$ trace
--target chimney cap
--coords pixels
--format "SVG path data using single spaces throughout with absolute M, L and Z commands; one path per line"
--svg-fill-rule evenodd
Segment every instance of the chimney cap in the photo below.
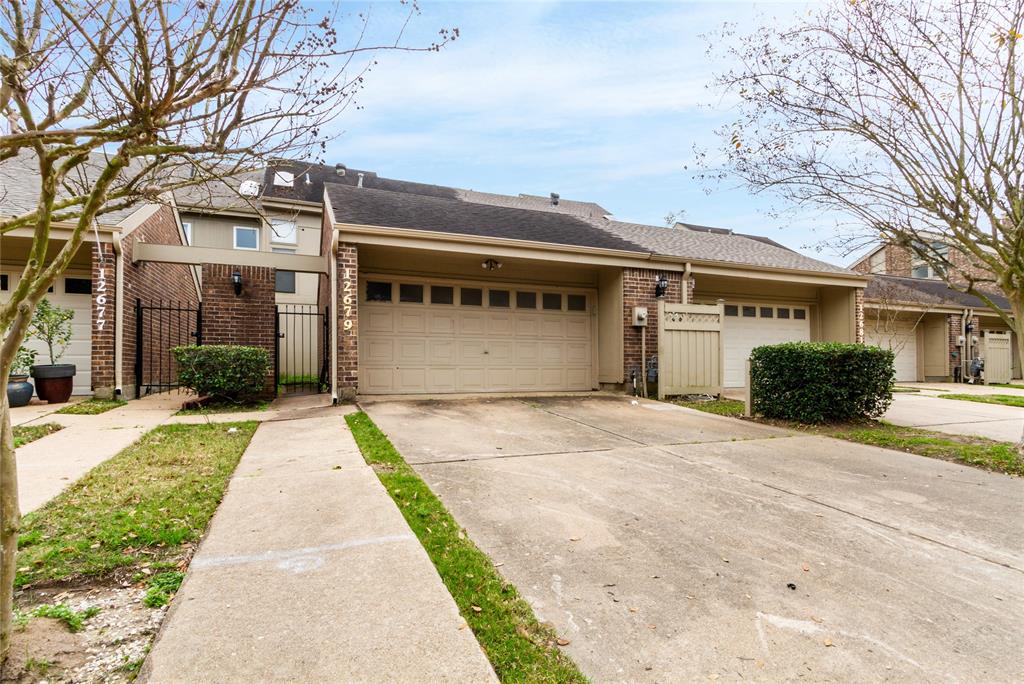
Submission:
M 558 205 L 560 197 L 559 193 L 553 192 L 551 192 L 550 195 L 552 205 Z

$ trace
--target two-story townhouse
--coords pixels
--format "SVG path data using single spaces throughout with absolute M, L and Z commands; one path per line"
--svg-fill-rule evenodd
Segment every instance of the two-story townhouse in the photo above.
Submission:
M 872 277 L 865 291 L 865 342 L 894 350 L 896 357 L 897 381 L 955 381 L 969 376 L 972 358 L 986 359 L 985 339 L 987 334 L 1011 332 L 1012 378 L 1021 378 L 1021 362 L 1015 332 L 979 298 L 949 288 L 930 265 L 907 248 L 884 243 L 874 248 L 851 266 L 852 270 Z M 942 252 L 959 270 L 983 276 L 985 271 L 961 251 L 937 241 L 933 248 Z M 985 293 L 1006 312 L 1010 311 L 1009 301 L 994 288 L 986 288 Z

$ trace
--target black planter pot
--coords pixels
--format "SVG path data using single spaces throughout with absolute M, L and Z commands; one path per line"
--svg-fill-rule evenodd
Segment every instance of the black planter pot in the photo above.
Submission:
M 36 381 L 36 392 L 40 399 L 52 403 L 64 403 L 68 401 L 73 389 L 73 378 L 76 373 L 76 366 L 72 364 L 56 364 L 54 365 L 36 365 L 31 368 L 31 375 Z
M 34 389 L 31 383 L 27 381 L 28 375 L 10 375 L 7 385 L 7 396 L 9 407 L 14 408 L 24 406 L 30 402 Z

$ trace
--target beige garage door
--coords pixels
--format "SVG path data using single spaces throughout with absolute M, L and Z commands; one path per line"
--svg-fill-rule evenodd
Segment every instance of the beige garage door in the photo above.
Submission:
M 810 326 L 807 306 L 798 304 L 738 303 L 726 303 L 723 331 L 725 355 L 724 386 L 731 388 L 743 387 L 746 383 L 746 361 L 753 349 L 760 346 L 795 341 L 810 341 Z
M 895 351 L 895 380 L 911 382 L 918 380 L 917 364 L 917 320 L 876 320 L 866 315 L 865 326 L 865 344 Z
M 58 359 L 58 363 L 74 364 L 76 368 L 73 389 L 73 394 L 82 395 L 91 393 L 91 275 L 86 271 L 72 271 L 64 275 L 58 277 L 50 291 L 46 296 L 52 304 L 67 309 L 71 309 L 74 313 L 71 323 L 71 339 L 62 357 Z M 0 274 L 0 301 L 5 301 L 20 278 L 20 271 L 12 269 L 4 269 Z M 25 342 L 25 346 L 38 352 L 36 360 L 40 365 L 50 363 L 46 346 L 38 340 Z
M 484 286 L 439 282 L 422 282 L 368 278 L 360 282 L 359 392 L 366 394 L 403 394 L 477 392 L 589 390 L 593 388 L 593 293 L 588 291 L 510 286 Z

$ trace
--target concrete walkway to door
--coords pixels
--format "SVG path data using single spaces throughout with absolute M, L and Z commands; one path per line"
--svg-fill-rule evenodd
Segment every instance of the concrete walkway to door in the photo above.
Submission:
M 497 681 L 494 672 L 420 544 L 371 469 L 365 463 L 343 419 L 344 409 L 322 408 L 303 417 L 267 421 L 259 427 L 241 461 L 141 673 L 141 681 L 158 682 L 376 681 L 479 682 Z

